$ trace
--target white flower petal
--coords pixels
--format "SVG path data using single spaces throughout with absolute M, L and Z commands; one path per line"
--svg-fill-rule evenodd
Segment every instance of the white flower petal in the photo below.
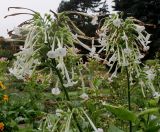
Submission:
M 88 100 L 89 98 L 88 94 L 84 93 L 81 95 L 80 94 L 80 98 L 85 99 L 83 100 Z
M 122 23 L 120 19 L 119 18 L 115 18 L 117 19 L 113 20 L 113 25 L 119 28 L 120 27 Z
M 50 52 L 49 50 L 47 54 L 48 58 L 53 58 L 51 59 L 56 58 L 58 57 L 58 56 L 56 52 L 52 50 Z
M 57 55 L 58 56 L 62 57 L 66 56 L 67 52 L 66 48 L 57 48 L 55 51 Z
M 96 16 L 94 16 L 91 22 L 92 25 L 94 25 L 98 24 L 98 17 Z
M 61 92 L 59 88 L 52 88 L 51 92 L 53 93 L 51 94 L 58 95 L 61 93 Z

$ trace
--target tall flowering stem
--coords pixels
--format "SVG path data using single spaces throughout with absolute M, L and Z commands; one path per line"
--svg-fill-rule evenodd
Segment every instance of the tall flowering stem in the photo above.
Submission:
M 126 67 L 127 81 L 127 86 L 128 100 L 128 110 L 132 111 L 131 110 L 131 91 L 130 86 L 129 73 L 128 68 Z M 132 132 L 132 123 L 133 122 L 129 121 L 129 131 Z
M 74 70 L 73 72 L 74 63 L 72 59 L 70 59 L 70 50 L 75 48 L 74 47 L 73 41 L 74 41 L 73 35 L 69 26 L 68 23 L 69 18 L 62 13 L 58 14 L 53 17 L 49 14 L 45 14 L 44 18 L 39 15 L 41 14 L 35 13 L 33 19 L 33 21 L 26 27 L 22 27 L 21 30 L 23 30 L 27 29 L 26 38 L 25 43 L 23 47 L 20 47 L 21 51 L 16 54 L 15 53 L 16 59 L 16 60 L 13 65 L 13 66 L 14 67 L 9 69 L 10 73 L 14 75 L 17 79 L 21 79 L 25 81 L 26 81 L 26 77 L 29 78 L 36 72 L 38 72 L 37 67 L 41 67 L 50 71 L 50 77 L 51 81 L 54 73 L 55 73 L 55 76 L 58 76 L 62 89 L 66 98 L 66 101 L 70 101 L 70 98 L 67 90 L 66 87 L 71 87 L 78 82 L 72 80 L 74 80 Z M 77 115 L 73 112 L 73 118 L 77 127 L 80 132 L 82 132 L 82 129 L 77 119 Z M 60 92 L 59 88 L 55 89 L 51 91 L 56 92 L 58 93 L 55 94 L 59 94 Z M 17 30 L 13 32 L 20 34 L 22 32 L 17 29 Z M 71 105 L 70 105 L 68 107 L 72 112 L 73 108 Z M 66 64 L 73 64 L 73 65 L 69 66 Z M 73 57 L 74 59 L 74 55 L 72 55 Z M 55 90 L 59 90 L 58 92 Z M 75 56 L 77 55 L 76 53 Z
M 57 61 L 53 60 L 52 61 L 53 66 L 51 65 L 53 69 L 54 70 L 55 70 L 57 74 L 60 81 L 62 87 L 67 100 L 70 101 L 69 95 L 65 87 L 64 88 L 64 84 L 62 76 L 59 70 L 59 69 L 56 68 L 57 64 L 56 66 L 56 62 Z
M 56 72 L 60 81 L 62 88 L 66 97 L 67 101 L 70 101 L 70 98 L 67 90 L 65 86 L 64 85 L 63 78 L 59 70 L 59 69 L 56 68 L 56 62 L 54 59 L 52 62 L 52 65 L 53 63 L 52 67 Z M 77 119 L 77 117 L 75 113 L 73 113 L 73 119 L 74 119 L 77 126 L 79 130 L 79 132 L 83 132 L 81 127 Z M 72 112 L 73 109 L 71 105 L 69 105 L 69 108 Z

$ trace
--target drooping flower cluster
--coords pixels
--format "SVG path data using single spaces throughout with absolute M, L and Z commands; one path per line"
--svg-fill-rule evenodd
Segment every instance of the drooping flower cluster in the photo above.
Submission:
M 133 80 L 136 76 L 136 79 L 140 78 L 141 72 L 143 71 L 139 64 L 141 63 L 141 60 L 144 56 L 144 54 L 149 48 L 148 44 L 150 43 L 149 39 L 151 35 L 146 32 L 144 26 L 142 26 L 135 24 L 133 19 L 132 18 L 128 18 L 125 20 L 121 19 L 118 15 L 113 15 L 109 18 L 106 18 L 106 19 L 103 25 L 98 32 L 99 36 L 98 42 L 100 43 L 100 48 L 97 53 L 98 53 L 99 58 L 101 54 L 105 54 L 105 58 L 101 58 L 101 60 L 110 67 L 109 72 L 111 74 L 108 80 L 111 82 L 114 80 L 112 79 L 117 77 L 117 70 L 120 68 L 127 67 L 130 75 L 129 74 L 130 78 L 131 85 Z M 151 81 L 154 77 L 153 71 L 149 70 L 150 71 L 146 71 L 146 78 L 144 79 L 148 79 L 150 83 Z M 112 71 L 114 68 L 114 72 L 111 73 L 111 69 Z M 151 91 L 155 91 L 153 87 Z
M 75 82 L 71 79 L 68 71 L 64 61 L 64 57 L 66 57 L 67 53 L 67 49 L 68 51 L 67 47 L 63 47 L 65 46 L 63 40 L 63 39 L 62 37 L 60 41 L 58 37 L 57 38 L 56 37 L 57 41 L 56 40 L 52 43 L 51 48 L 51 50 L 47 52 L 47 55 L 49 59 L 56 59 L 58 64 L 57 64 L 56 68 L 57 68 L 62 71 L 62 75 L 64 75 L 67 81 L 67 83 L 63 85 L 66 87 L 69 87 L 74 85 L 75 84 L 77 83 Z M 72 73 L 74 74 L 74 72 L 72 69 Z
M 145 33 L 144 28 L 143 26 L 139 26 L 133 23 L 133 20 L 129 18 L 124 21 L 125 20 L 120 19 L 118 15 L 115 15 L 110 18 L 107 18 L 100 30 L 99 35 L 100 50 L 98 52 L 99 54 L 105 52 L 106 56 L 106 57 L 104 60 L 104 61 L 107 65 L 111 67 L 110 70 L 112 69 L 115 63 L 116 63 L 116 66 L 115 71 L 113 77 L 115 76 L 116 78 L 117 69 L 122 66 L 130 66 L 135 65 L 135 66 L 140 63 L 140 59 L 144 57 L 144 56 L 140 51 L 140 47 L 142 47 L 146 49 L 148 42 L 149 36 L 150 36 L 146 31 Z M 143 38 L 144 43 L 141 42 L 143 41 L 136 41 L 138 40 L 142 40 Z M 142 28 L 143 30 L 139 30 L 138 28 Z M 144 31 L 144 35 L 142 32 Z M 138 37 L 137 35 L 138 33 Z
M 35 37 L 37 30 L 35 28 L 31 28 L 29 33 L 28 34 L 28 35 L 25 42 L 24 47 L 21 46 L 20 48 L 20 52 L 19 52 L 15 54 L 16 58 L 16 61 L 14 61 L 13 66 L 14 67 L 9 69 L 10 73 L 14 75 L 17 79 L 21 79 L 25 80 L 26 77 L 30 77 L 32 74 L 36 66 L 40 64 L 40 61 L 39 63 L 38 58 L 35 58 L 34 55 L 36 54 L 37 50 L 34 49 L 35 43 Z
M 67 60 L 68 49 L 74 47 L 73 45 L 73 41 L 74 39 L 69 27 L 66 23 L 67 17 L 64 16 L 60 14 L 60 15 L 57 19 L 53 18 L 52 19 L 50 14 L 45 14 L 45 18 L 42 18 L 39 14 L 35 14 L 35 21 L 32 22 L 28 27 L 29 27 L 27 37 L 25 41 L 24 47 L 20 47 L 21 51 L 16 54 L 15 53 L 16 59 L 16 60 L 13 65 L 13 66 L 14 67 L 9 69 L 10 73 L 17 77 L 19 79 L 23 79 L 24 81 L 26 77 L 31 77 L 33 73 L 37 66 L 44 65 L 42 64 L 47 63 L 46 67 L 51 67 L 52 60 L 54 59 L 56 62 L 56 66 L 55 68 L 59 69 L 64 77 L 65 81 L 66 79 L 64 86 L 67 87 L 72 86 L 77 83 L 73 81 L 74 75 L 74 71 L 72 70 L 73 68 L 70 69 L 71 73 L 67 70 L 67 68 L 65 60 Z M 18 30 L 17 27 L 15 32 L 19 31 Z M 61 24 L 56 22 L 59 21 L 61 22 Z M 63 21 L 62 21 L 58 19 L 63 19 Z M 19 29 L 23 31 L 23 28 Z M 58 25 L 60 24 L 61 26 Z M 70 76 L 73 75 L 72 77 Z
M 156 98 L 160 97 L 160 96 L 159 92 L 156 91 L 154 87 L 154 83 L 153 83 L 155 79 L 156 75 L 156 73 L 153 67 L 145 66 L 143 71 L 141 73 L 139 79 L 140 80 L 139 83 L 142 89 L 142 92 L 145 97 L 145 95 L 143 89 L 144 88 L 150 88 L 152 92 L 152 96 L 155 98 Z

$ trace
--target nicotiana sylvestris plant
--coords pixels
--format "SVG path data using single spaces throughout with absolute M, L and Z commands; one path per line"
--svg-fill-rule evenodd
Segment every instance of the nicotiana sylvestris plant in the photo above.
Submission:
M 57 95 L 58 95 L 63 91 L 65 95 L 66 99 L 66 101 L 70 101 L 70 98 L 68 92 L 66 88 L 68 87 L 72 87 L 73 85 L 77 83 L 77 81 L 74 81 L 74 71 L 76 67 L 76 63 L 79 61 L 75 61 L 78 56 L 74 43 L 80 43 L 80 45 L 84 47 L 89 50 L 90 50 L 90 48 L 84 44 L 78 39 L 77 34 L 81 33 L 81 31 L 77 29 L 75 25 L 73 23 L 64 13 L 56 14 L 52 12 L 54 14 L 54 18 L 49 14 L 45 14 L 44 18 L 42 18 L 40 14 L 36 12 L 33 11 L 33 18 L 30 22 L 29 20 L 29 25 L 27 25 L 28 29 L 28 31 L 24 46 L 20 48 L 20 52 L 16 53 L 15 55 L 16 59 L 13 64 L 13 68 L 9 69 L 10 73 L 12 74 L 18 79 L 26 80 L 26 78 L 31 77 L 38 69 L 42 70 L 47 68 L 50 72 L 51 78 L 53 74 L 57 75 L 58 81 L 55 88 L 52 88 L 52 94 Z M 82 129 L 77 119 L 77 115 L 73 112 L 73 118 L 77 127 L 80 132 L 82 132 Z M 21 26 L 20 31 L 17 27 L 15 31 L 14 29 L 15 34 L 19 35 L 23 29 L 23 28 L 26 29 L 25 24 L 22 28 Z M 67 106 L 72 113 L 73 109 L 71 105 Z M 61 91 L 57 84 L 60 83 L 62 88 L 61 87 Z M 74 31 L 74 35 L 72 32 L 70 31 Z M 94 129 L 95 131 L 98 129 Z
M 132 84 L 134 79 L 139 80 L 139 82 L 142 87 L 142 91 L 145 96 L 143 89 L 145 86 L 152 90 L 152 92 L 155 97 L 159 96 L 159 94 L 154 88 L 153 82 L 155 75 L 154 69 L 150 69 L 149 67 L 145 66 L 144 71 L 140 65 L 143 65 L 140 60 L 145 56 L 141 51 L 146 52 L 149 48 L 148 44 L 151 42 L 149 41 L 150 35 L 145 30 L 144 26 L 141 26 L 134 23 L 134 19 L 128 18 L 125 20 L 121 19 L 118 15 L 113 15 L 106 17 L 104 22 L 97 31 L 98 39 L 90 38 L 91 42 L 91 47 L 87 46 L 79 39 L 80 35 L 84 37 L 89 38 L 84 35 L 64 13 L 56 14 L 52 12 L 54 14 L 54 18 L 49 14 L 45 14 L 44 18 L 38 13 L 33 11 L 33 19 L 29 21 L 29 25 L 27 27 L 27 31 L 25 43 L 23 47 L 19 47 L 21 51 L 15 54 L 16 58 L 13 64 L 13 68 L 9 69 L 10 73 L 14 75 L 17 79 L 21 79 L 25 80 L 27 77 L 31 77 L 36 71 L 41 70 L 48 69 L 50 75 L 54 74 L 57 75 L 58 80 L 56 84 L 55 88 L 52 88 L 52 94 L 59 95 L 62 90 L 65 95 L 67 101 L 71 101 L 68 92 L 66 88 L 74 86 L 79 79 L 75 80 L 75 70 L 79 71 L 79 69 L 76 69 L 79 56 L 77 53 L 77 50 L 74 44 L 75 42 L 84 48 L 89 51 L 88 57 L 96 58 L 94 59 L 101 61 L 110 67 L 109 71 L 110 75 L 108 79 L 111 83 L 117 76 L 119 67 L 123 70 L 125 67 L 127 71 L 128 82 Z M 79 131 L 81 132 L 83 131 L 78 121 L 75 113 L 75 109 L 70 105 L 68 106 L 70 115 L 68 117 L 68 121 L 70 125 L 71 116 L 72 116 Z M 103 132 L 103 129 L 99 128 L 97 129 L 89 117 L 84 110 L 80 110 L 82 114 L 86 117 L 91 125 L 94 131 L 99 132 Z M 87 14 L 83 13 L 78 14 L 93 18 L 91 22 L 92 25 L 98 24 L 97 20 L 98 20 L 97 16 L 91 16 Z M 89 100 L 89 96 L 84 92 L 80 97 L 85 100 Z M 20 34 L 20 32 L 17 28 L 14 33 Z M 99 45 L 95 45 L 95 41 L 99 41 Z M 58 87 L 59 82 L 61 84 L 61 88 Z M 68 123 L 66 125 L 67 129 L 69 129 Z M 22 32 L 23 27 L 19 28 Z M 81 77 L 83 75 L 79 72 Z M 72 11 L 67 13 L 73 13 Z M 26 29 L 25 25 L 24 27 L 25 31 Z M 114 68 L 114 72 L 110 72 L 113 70 Z M 78 78 L 81 79 L 82 77 Z
M 99 49 L 97 52 L 99 58 L 101 54 L 105 54 L 105 58 L 101 58 L 101 60 L 110 67 L 109 72 L 111 74 L 109 78 L 108 79 L 111 83 L 115 77 L 116 79 L 117 77 L 117 69 L 127 67 L 129 75 L 129 80 L 131 85 L 132 85 L 134 80 L 139 80 L 139 82 L 142 87 L 142 91 L 144 96 L 145 96 L 143 88 L 146 87 L 150 89 L 154 96 L 158 95 L 158 92 L 155 91 L 154 86 L 152 81 L 153 81 L 155 76 L 155 72 L 154 69 L 151 69 L 143 64 L 142 65 L 141 59 L 145 56 L 145 52 L 147 52 L 149 48 L 148 44 L 151 42 L 149 40 L 151 35 L 145 31 L 145 27 L 134 23 L 135 19 L 131 18 L 128 18 L 124 20 L 119 17 L 119 15 L 113 15 L 111 16 L 106 18 L 104 23 L 98 31 L 99 38 L 98 39 L 100 45 L 98 45 Z M 145 69 L 143 69 L 141 65 L 145 66 Z M 114 73 L 110 71 L 114 69 Z M 143 73 L 143 78 L 142 76 Z
M 151 35 L 146 32 L 144 26 L 141 26 L 134 23 L 134 19 L 130 18 L 128 18 L 124 20 L 119 17 L 119 15 L 113 15 L 107 18 L 106 18 L 104 23 L 97 33 L 98 33 L 99 37 L 98 40 L 100 44 L 98 47 L 100 48 L 97 52 L 99 57 L 101 53 L 105 55 L 105 59 L 104 57 L 103 62 L 109 66 L 110 68 L 108 72 L 112 75 L 108 78 L 109 82 L 113 82 L 113 78 L 117 78 L 117 75 L 118 69 L 122 68 L 121 69 L 121 70 L 125 69 L 126 71 L 127 78 L 128 96 L 128 109 L 131 110 L 131 98 L 130 85 L 132 85 L 134 80 L 138 80 L 140 82 L 142 90 L 143 95 L 145 96 L 143 88 L 144 88 L 144 80 L 145 82 L 147 87 L 151 90 L 152 94 L 156 97 L 160 95 L 156 92 L 152 82 L 154 79 L 155 75 L 153 70 L 149 69 L 145 71 L 146 75 L 145 77 L 141 77 L 141 76 L 144 72 L 141 67 L 140 64 L 141 64 L 141 60 L 144 56 L 141 51 L 146 52 L 149 48 L 148 44 L 150 43 L 149 39 Z M 132 123 L 133 122 L 129 121 L 129 131 L 131 132 L 132 130 Z M 110 71 L 114 69 L 114 73 Z

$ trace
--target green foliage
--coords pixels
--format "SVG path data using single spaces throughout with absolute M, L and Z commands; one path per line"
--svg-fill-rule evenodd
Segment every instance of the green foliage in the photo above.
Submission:
M 129 121 L 136 122 L 137 121 L 137 117 L 136 114 L 133 113 L 133 112 L 126 109 L 120 106 L 120 107 L 115 106 L 106 104 L 105 107 L 108 111 L 116 115 L 116 117 L 117 117 L 123 120 L 128 120 Z
M 125 132 L 121 130 L 115 126 L 111 125 L 108 130 L 108 132 Z
M 13 57 L 13 54 L 11 50 L 4 49 L 0 49 L 0 57 L 5 57 L 9 59 L 10 61 Z
M 28 128 L 28 131 L 42 131 L 46 132 L 50 131 L 79 132 L 100 132 L 106 131 L 113 132 L 119 132 L 128 131 L 129 126 L 134 131 L 142 131 L 146 132 L 151 131 L 156 131 L 160 128 L 158 123 L 160 118 L 159 108 L 159 101 L 160 95 L 158 87 L 154 88 L 154 84 L 158 85 L 158 78 L 156 77 L 159 73 L 159 64 L 154 65 L 153 61 L 147 68 L 140 64 L 141 55 L 142 56 L 140 48 L 148 48 L 144 43 L 148 43 L 148 39 L 149 34 L 145 31 L 143 26 L 139 26 L 134 24 L 132 19 L 129 18 L 124 21 L 117 15 L 113 15 L 105 19 L 102 27 L 100 27 L 98 31 L 102 31 L 97 35 L 101 36 L 100 40 L 102 54 L 98 54 L 95 47 L 100 45 L 94 45 L 94 41 L 97 41 L 97 39 L 92 40 L 92 48 L 84 44 L 79 39 L 81 35 L 86 38 L 83 34 L 77 31 L 69 17 L 65 15 L 68 12 L 56 14 L 53 12 L 55 19 L 53 20 L 51 14 L 45 14 L 44 18 L 41 17 L 39 13 L 32 11 L 34 13 L 24 47 L 22 47 L 20 52 L 16 54 L 16 60 L 13 64 L 13 68 L 9 69 L 10 72 L 17 77 L 17 81 L 15 78 L 8 78 L 11 80 L 5 80 L 5 82 L 10 89 L 8 90 L 9 100 L 1 101 L 2 105 L 0 113 L 1 120 L 0 121 L 5 123 L 7 131 L 15 131 L 13 130 L 26 131 L 24 127 Z M 75 47 L 74 43 L 80 44 L 91 53 L 87 56 L 87 61 L 83 62 L 82 55 L 75 51 Z M 8 66 L 3 64 L 2 71 Z M 106 69 L 104 64 L 108 65 L 110 69 Z M 87 37 L 88 41 L 90 41 L 91 37 Z M 2 89 L 5 89 L 2 84 L 1 85 Z M 141 84 L 138 80 L 141 79 Z M 153 69 L 158 68 L 158 70 Z

